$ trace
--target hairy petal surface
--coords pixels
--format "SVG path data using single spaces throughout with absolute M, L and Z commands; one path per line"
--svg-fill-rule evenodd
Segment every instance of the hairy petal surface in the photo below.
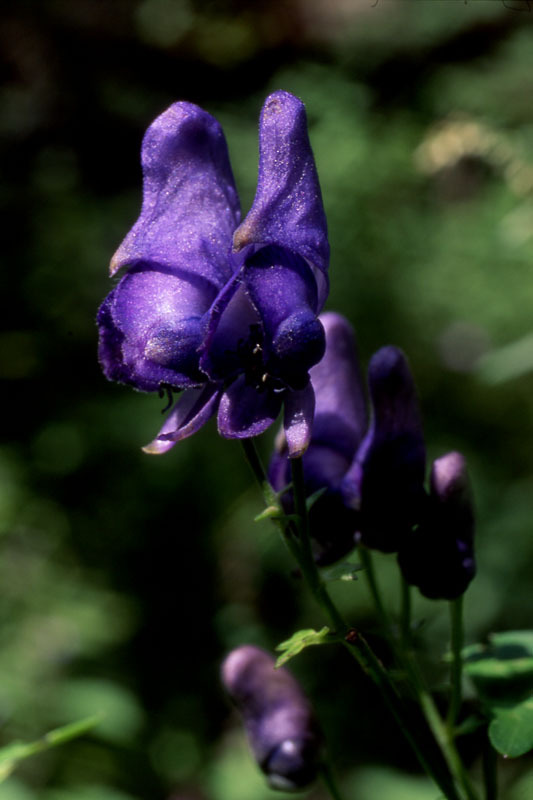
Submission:
M 216 290 L 220 289 L 231 275 L 231 265 L 227 257 L 233 233 L 240 220 L 239 202 L 229 161 L 226 142 L 220 125 L 211 115 L 191 103 L 179 102 L 171 106 L 157 118 L 147 130 L 142 144 L 143 202 L 139 218 L 117 251 L 111 263 L 111 273 L 140 260 L 190 272 L 211 282 Z
M 363 381 L 359 361 L 354 333 L 351 325 L 342 315 L 332 312 L 323 313 L 319 318 L 325 330 L 326 348 L 324 358 L 310 370 L 311 381 L 315 391 L 316 401 L 315 417 L 313 429 L 313 444 L 320 444 L 340 453 L 351 462 L 367 428 L 367 407 Z
M 315 393 L 310 383 L 305 389 L 298 391 L 289 391 L 285 394 L 284 403 L 284 430 L 289 458 L 301 457 L 307 449 L 311 440 L 313 422 L 315 407 Z
M 260 435 L 274 422 L 280 413 L 282 402 L 281 395 L 267 390 L 259 392 L 254 385 L 247 384 L 245 376 L 241 374 L 222 394 L 218 415 L 218 428 L 221 435 L 227 438 L 249 438 Z
M 316 286 L 310 267 L 303 259 L 276 247 L 266 247 L 248 259 L 243 278 L 245 288 L 261 320 L 265 336 L 265 353 L 266 371 L 282 380 L 284 384 L 296 389 L 303 389 L 309 381 L 308 370 L 322 358 L 325 348 L 325 337 L 323 328 L 315 313 L 316 303 Z
M 198 349 L 203 338 L 204 326 L 202 318 L 207 302 L 213 295 L 212 286 L 203 279 L 192 275 L 185 277 L 177 270 L 170 270 L 141 263 L 130 269 L 104 302 L 98 316 L 101 337 L 100 358 L 104 372 L 109 378 L 132 384 L 138 388 L 147 391 L 157 390 L 161 382 L 177 387 L 196 386 L 205 380 L 198 370 Z
M 327 227 L 315 163 L 308 137 L 305 108 L 300 100 L 287 92 L 279 90 L 268 97 L 263 107 L 260 120 L 259 165 L 257 192 L 251 209 L 243 222 L 235 232 L 233 243 L 235 252 L 247 253 L 268 245 L 276 245 L 297 254 L 309 262 L 314 270 L 318 289 L 316 313 L 322 308 L 328 292 L 328 279 L 329 247 L 327 237 Z
M 304 788 L 316 778 L 322 744 L 322 736 L 311 706 L 297 682 L 285 667 L 275 668 L 275 660 L 260 648 L 250 645 L 244 645 L 232 651 L 226 658 L 221 669 L 222 682 L 242 716 L 244 725 L 254 757 L 273 788 L 291 790 Z

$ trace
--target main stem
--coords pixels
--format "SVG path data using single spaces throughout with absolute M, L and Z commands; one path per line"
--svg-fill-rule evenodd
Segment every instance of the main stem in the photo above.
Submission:
M 400 639 L 400 647 L 397 646 L 389 616 L 381 598 L 381 594 L 374 569 L 371 552 L 361 549 L 364 554 L 363 562 L 370 590 L 383 625 L 388 634 L 398 664 L 404 668 L 409 678 L 411 687 L 419 703 L 428 724 L 445 758 L 451 773 L 462 788 L 469 800 L 477 800 L 477 796 L 472 786 L 467 773 L 455 745 L 453 725 L 451 729 L 443 720 L 423 677 L 411 647 L 410 623 L 411 601 L 406 595 L 409 588 L 402 577 L 402 609 Z
M 451 670 L 451 689 L 449 709 L 447 720 L 447 724 L 450 737 L 454 737 L 454 730 L 457 720 L 462 700 L 462 652 L 464 636 L 463 615 L 463 597 L 462 596 L 450 602 L 451 646 L 452 659 Z
M 295 540 L 290 522 L 285 521 L 276 495 L 269 483 L 252 439 L 243 440 L 245 455 L 268 505 L 279 509 L 279 516 L 274 520 L 282 532 L 284 539 L 295 558 L 315 599 L 329 618 L 336 632 L 343 637 L 343 644 L 366 674 L 370 677 L 381 691 L 384 701 L 395 718 L 426 772 L 430 775 L 448 800 L 461 800 L 444 765 L 435 762 L 433 755 L 428 753 L 425 733 L 418 730 L 418 725 L 411 718 L 380 660 L 375 655 L 362 634 L 349 627 L 333 602 L 318 572 L 311 550 L 302 461 L 298 459 L 291 459 L 295 509 L 298 521 L 297 525 L 298 541 Z

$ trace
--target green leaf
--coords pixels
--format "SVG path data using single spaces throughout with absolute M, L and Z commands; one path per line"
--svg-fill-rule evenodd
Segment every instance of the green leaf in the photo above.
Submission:
M 268 519 L 275 519 L 283 516 L 283 512 L 281 510 L 279 506 L 270 505 L 261 512 L 254 517 L 254 522 L 259 522 Z
M 474 683 L 489 715 L 492 719 L 489 726 L 489 737 L 496 750 L 505 756 L 516 757 L 533 748 L 533 698 L 530 693 L 533 682 L 533 631 L 523 630 L 497 633 L 490 636 L 488 645 L 476 644 L 463 650 L 464 669 Z
M 20 761 L 34 755 L 45 751 L 85 734 L 99 723 L 103 719 L 103 714 L 97 714 L 52 730 L 39 739 L 32 742 L 13 742 L 0 749 L 0 783 L 8 777 Z
M 321 570 L 321 576 L 326 582 L 337 581 L 350 581 L 357 580 L 357 572 L 363 569 L 362 565 L 350 562 L 343 562 L 326 569 Z
M 322 495 L 327 491 L 327 487 L 322 487 L 309 496 L 306 500 L 306 506 L 308 512 Z
M 486 719 L 480 716 L 470 715 L 457 726 L 455 728 L 454 733 L 456 737 L 467 735 L 472 733 L 486 723 Z
M 491 635 L 487 645 L 477 644 L 463 649 L 464 671 L 473 680 L 479 693 L 487 700 L 521 700 L 531 687 L 533 680 L 533 631 L 510 631 Z
M 279 644 L 276 648 L 277 651 L 282 651 L 276 662 L 276 667 L 280 667 L 303 650 L 308 646 L 325 644 L 336 640 L 328 627 L 324 626 L 319 632 L 312 629 L 304 629 L 296 632 L 287 640 Z
M 529 697 L 521 702 L 507 706 L 493 707 L 494 718 L 489 726 L 489 737 L 492 744 L 502 755 L 510 757 L 517 757 L 533 749 L 533 697 Z

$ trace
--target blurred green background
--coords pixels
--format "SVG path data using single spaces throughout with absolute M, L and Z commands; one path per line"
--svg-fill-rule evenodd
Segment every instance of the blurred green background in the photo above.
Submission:
M 482 640 L 489 631 L 532 626 L 533 508 L 533 17 L 526 2 L 377 2 L 349 0 L 221 0 L 20 1 L 3 12 L 0 28 L 3 75 L 1 99 L 3 301 L 0 370 L 5 405 L 0 463 L 0 744 L 38 737 L 48 729 L 103 709 L 107 719 L 90 735 L 26 762 L 0 787 L 0 800 L 267 800 L 272 796 L 249 758 L 241 731 L 218 685 L 218 664 L 229 647 L 249 641 L 271 648 L 298 628 L 322 625 L 320 614 L 306 598 L 273 528 L 250 521 L 262 506 L 236 443 L 219 440 L 213 423 L 163 457 L 148 457 L 139 450 L 158 431 L 164 401 L 104 381 L 96 360 L 95 310 L 109 289 L 107 262 L 138 214 L 140 199 L 139 147 L 145 126 L 170 103 L 181 98 L 203 105 L 223 123 L 244 209 L 250 207 L 257 177 L 257 116 L 266 93 L 283 87 L 305 100 L 329 224 L 332 252 L 330 309 L 340 310 L 354 322 L 364 363 L 376 348 L 391 342 L 405 348 L 417 379 L 431 458 L 457 447 L 467 454 L 477 499 L 479 573 L 466 599 L 468 641 Z M 292 664 L 314 698 L 349 796 L 363 800 L 434 800 L 434 795 L 376 695 L 336 648 L 311 648 Z M 428 651 L 428 674 L 438 690 L 447 644 L 445 604 L 417 600 L 416 613 Z M 376 628 L 363 580 L 334 589 L 351 622 L 373 634 Z M 526 800 L 533 791 L 526 760 L 500 762 L 505 800 Z M 393 611 L 400 597 L 393 556 L 379 559 L 380 578 Z M 465 757 L 478 771 L 476 736 L 464 740 Z M 260 442 L 267 459 L 274 433 Z

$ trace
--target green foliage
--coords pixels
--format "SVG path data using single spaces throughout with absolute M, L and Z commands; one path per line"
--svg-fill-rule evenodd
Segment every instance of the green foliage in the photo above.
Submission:
M 283 652 L 277 659 L 276 663 L 276 667 L 280 667 L 293 658 L 309 646 L 320 645 L 330 643 L 337 640 L 326 625 L 318 631 L 311 629 L 300 630 L 294 633 L 288 640 L 284 641 L 277 645 L 276 650 Z
M 521 756 L 533 748 L 533 630 L 499 632 L 490 636 L 488 645 L 474 645 L 464 649 L 465 671 L 475 684 L 492 720 L 489 726 L 489 736 L 494 747 L 503 755 L 513 757 Z
M 13 742 L 6 746 L 0 748 L 0 783 L 10 776 L 18 763 L 34 755 L 44 752 L 52 748 L 66 743 L 89 732 L 103 720 L 102 714 L 97 714 L 50 731 L 41 738 L 32 742 Z

